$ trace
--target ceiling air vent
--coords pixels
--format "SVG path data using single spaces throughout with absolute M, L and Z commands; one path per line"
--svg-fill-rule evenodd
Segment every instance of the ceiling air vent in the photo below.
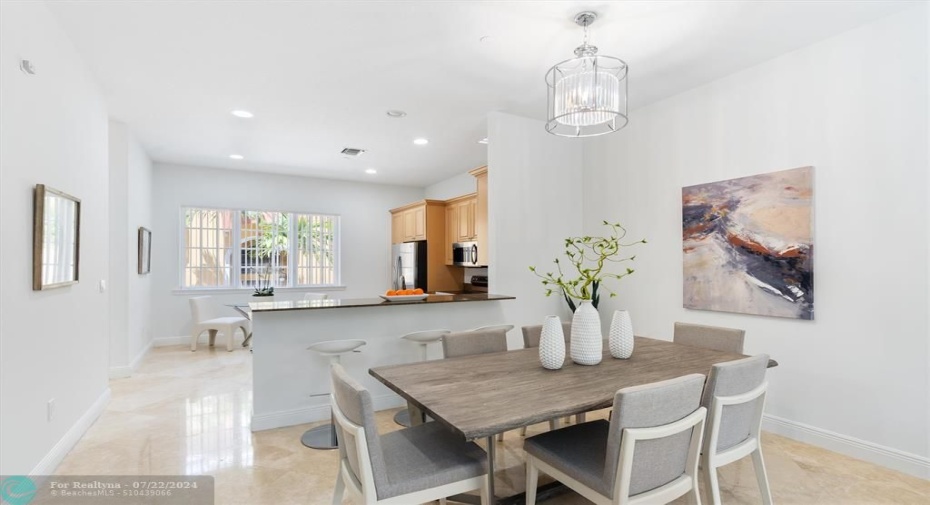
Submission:
M 347 148 L 342 149 L 341 154 L 352 157 L 356 157 L 361 155 L 366 152 L 366 150 L 357 148 Z

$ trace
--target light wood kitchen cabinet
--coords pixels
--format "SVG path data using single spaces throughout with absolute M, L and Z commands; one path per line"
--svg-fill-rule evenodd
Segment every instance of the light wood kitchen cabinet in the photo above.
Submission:
M 391 210 L 392 218 L 392 243 L 398 243 L 421 240 L 427 241 L 427 290 L 432 291 L 452 291 L 461 290 L 463 286 L 463 275 L 460 267 L 450 267 L 451 261 L 451 245 L 446 248 L 449 226 L 446 202 L 434 200 L 422 200 Z
M 488 265 L 488 254 L 489 250 L 488 243 L 488 166 L 483 166 L 468 172 L 476 178 L 477 188 L 477 193 L 475 209 L 475 239 L 478 243 L 478 265 Z
M 453 261 L 452 254 L 452 244 L 459 242 L 464 242 L 475 241 L 477 237 L 475 221 L 477 202 L 477 194 L 474 193 L 465 195 L 446 201 L 446 235 L 445 246 L 447 250 L 446 259 L 446 265 L 452 265 Z
M 392 215 L 392 233 L 391 238 L 392 244 L 402 243 L 404 240 L 404 213 L 397 213 Z
M 427 206 L 434 204 L 442 205 L 442 202 L 432 201 L 427 200 L 396 209 L 392 210 L 392 243 L 399 243 L 427 239 Z

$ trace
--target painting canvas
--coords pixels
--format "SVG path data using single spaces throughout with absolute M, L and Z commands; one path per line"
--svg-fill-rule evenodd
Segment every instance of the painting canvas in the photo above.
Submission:
M 685 187 L 682 191 L 683 252 L 683 296 L 685 308 L 753 314 L 811 320 L 814 316 L 812 214 L 813 182 L 813 166 Z

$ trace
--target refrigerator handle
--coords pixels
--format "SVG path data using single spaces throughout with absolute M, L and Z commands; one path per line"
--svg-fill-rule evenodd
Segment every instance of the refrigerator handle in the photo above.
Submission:
M 396 261 L 393 262 L 392 269 L 392 289 L 396 290 L 400 289 L 399 284 L 401 273 L 401 257 L 397 255 Z

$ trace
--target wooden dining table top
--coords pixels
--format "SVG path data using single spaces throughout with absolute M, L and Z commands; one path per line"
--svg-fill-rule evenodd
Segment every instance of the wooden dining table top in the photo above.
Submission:
M 371 375 L 434 419 L 462 434 L 466 440 L 489 437 L 502 432 L 579 413 L 611 407 L 616 391 L 623 388 L 660 381 L 694 373 L 708 374 L 713 364 L 744 358 L 745 355 L 689 346 L 643 337 L 636 337 L 632 356 L 628 359 L 614 359 L 606 349 L 601 364 L 591 366 L 577 365 L 567 355 L 564 366 L 558 370 L 547 370 L 541 366 L 537 348 L 533 348 L 373 368 L 368 371 Z M 769 367 L 777 366 L 777 362 L 770 360 Z

